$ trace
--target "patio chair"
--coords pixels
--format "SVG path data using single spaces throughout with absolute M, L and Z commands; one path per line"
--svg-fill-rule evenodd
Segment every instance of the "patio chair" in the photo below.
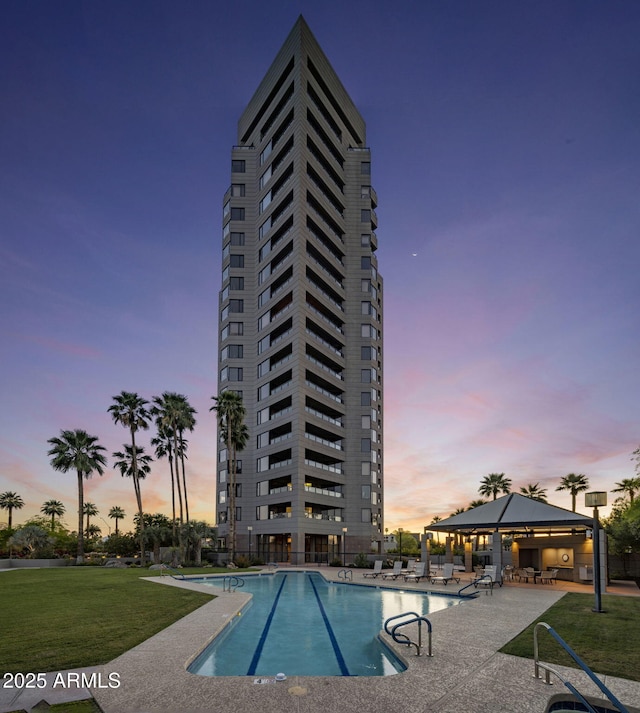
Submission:
M 406 582 L 413 581 L 417 583 L 421 580 L 420 579 L 425 577 L 425 562 L 421 562 L 416 565 L 414 570 L 403 575 Z
M 393 570 L 390 572 L 382 572 L 382 579 L 391 579 L 395 580 L 399 576 L 401 575 L 402 564 L 402 560 L 397 560 L 394 564 Z
M 416 564 L 416 559 L 414 558 L 412 559 L 408 559 L 407 566 L 407 567 L 401 570 L 403 575 L 414 571 Z
M 430 580 L 432 584 L 443 584 L 446 586 L 450 580 L 455 580 L 458 584 L 460 581 L 460 577 L 454 574 L 454 567 L 453 563 L 445 563 L 443 569 L 443 574 L 440 576 L 432 576 Z
M 540 580 L 542 584 L 547 583 L 553 583 L 557 581 L 557 577 L 558 569 L 552 569 L 554 570 L 542 571 L 540 574 Z
M 368 578 L 377 578 L 382 572 L 382 568 L 383 560 L 376 560 L 374 564 L 374 568 L 370 571 L 364 572 L 363 577 Z
M 535 570 L 532 568 L 524 568 L 518 571 L 518 579 L 521 583 L 523 580 L 528 583 L 529 579 L 532 579 L 535 583 Z
M 485 567 L 483 573 L 474 580 L 474 587 L 486 587 L 492 589 L 495 584 L 502 586 L 502 582 L 497 575 L 497 565 L 490 565 Z

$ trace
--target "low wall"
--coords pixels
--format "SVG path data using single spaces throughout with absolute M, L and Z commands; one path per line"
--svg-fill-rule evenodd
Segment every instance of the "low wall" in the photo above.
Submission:
M 0 569 L 27 568 L 35 568 L 62 567 L 71 564 L 71 560 L 65 559 L 2 559 L 0 562 Z

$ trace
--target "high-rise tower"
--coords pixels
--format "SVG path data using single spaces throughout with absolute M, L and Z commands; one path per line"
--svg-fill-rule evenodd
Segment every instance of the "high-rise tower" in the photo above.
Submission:
M 260 556 L 264 561 L 325 562 L 382 550 L 383 479 L 382 279 L 377 270 L 376 194 L 371 185 L 371 158 L 361 117 L 302 17 L 300 17 L 238 122 L 238 143 L 231 151 L 231 185 L 223 200 L 222 286 L 219 303 L 219 394 L 230 389 L 242 395 L 249 435 L 246 447 L 238 454 L 235 497 L 231 497 L 228 456 L 223 434 L 219 434 L 216 505 L 219 538 L 228 538 L 231 519 L 235 513 L 236 551 Z

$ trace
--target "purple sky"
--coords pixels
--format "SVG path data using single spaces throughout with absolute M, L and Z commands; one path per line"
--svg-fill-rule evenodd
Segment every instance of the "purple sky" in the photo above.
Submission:
M 149 399 L 165 390 L 185 393 L 199 413 L 188 462 L 192 515 L 214 521 L 215 419 L 208 410 L 216 390 L 217 299 L 220 277 L 222 196 L 229 184 L 230 148 L 236 141 L 236 121 L 299 14 L 303 14 L 366 121 L 379 207 L 379 265 L 385 280 L 385 527 L 416 529 L 475 500 L 482 476 L 504 471 L 516 487 L 536 482 L 549 489 L 551 503 L 570 508 L 570 495 L 554 491 L 561 477 L 571 472 L 586 473 L 594 490 L 610 490 L 615 482 L 634 475 L 631 453 L 640 443 L 640 41 L 640 5 L 636 1 L 442 2 L 166 2 L 3 0 L 0 27 L 0 259 L 2 397 L 0 432 L 0 491 L 17 490 L 27 503 L 14 522 L 35 514 L 46 499 L 61 499 L 67 507 L 66 523 L 74 526 L 77 498 L 75 474 L 56 474 L 49 465 L 46 440 L 64 429 L 82 428 L 98 436 L 109 453 L 120 449 L 128 434 L 106 414 L 113 395 L 129 389 Z M 85 497 L 99 505 L 103 519 L 114 504 L 134 513 L 133 485 L 111 469 L 87 483 Z M 161 461 L 142 487 L 145 511 L 170 513 L 168 465 Z

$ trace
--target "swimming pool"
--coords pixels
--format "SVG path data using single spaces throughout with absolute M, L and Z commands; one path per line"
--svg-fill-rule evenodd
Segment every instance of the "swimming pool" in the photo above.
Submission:
M 208 676 L 247 676 L 272 677 L 281 672 L 288 675 L 327 676 L 382 676 L 398 673 L 406 668 L 379 639 L 378 635 L 387 618 L 409 611 L 426 615 L 459 603 L 458 598 L 385 588 L 329 582 L 317 572 L 283 572 L 272 575 L 242 576 L 245 584 L 241 591 L 251 593 L 254 599 L 234 620 L 197 658 L 188 669 L 191 673 Z M 222 581 L 219 577 L 200 580 L 214 587 L 222 588 Z

